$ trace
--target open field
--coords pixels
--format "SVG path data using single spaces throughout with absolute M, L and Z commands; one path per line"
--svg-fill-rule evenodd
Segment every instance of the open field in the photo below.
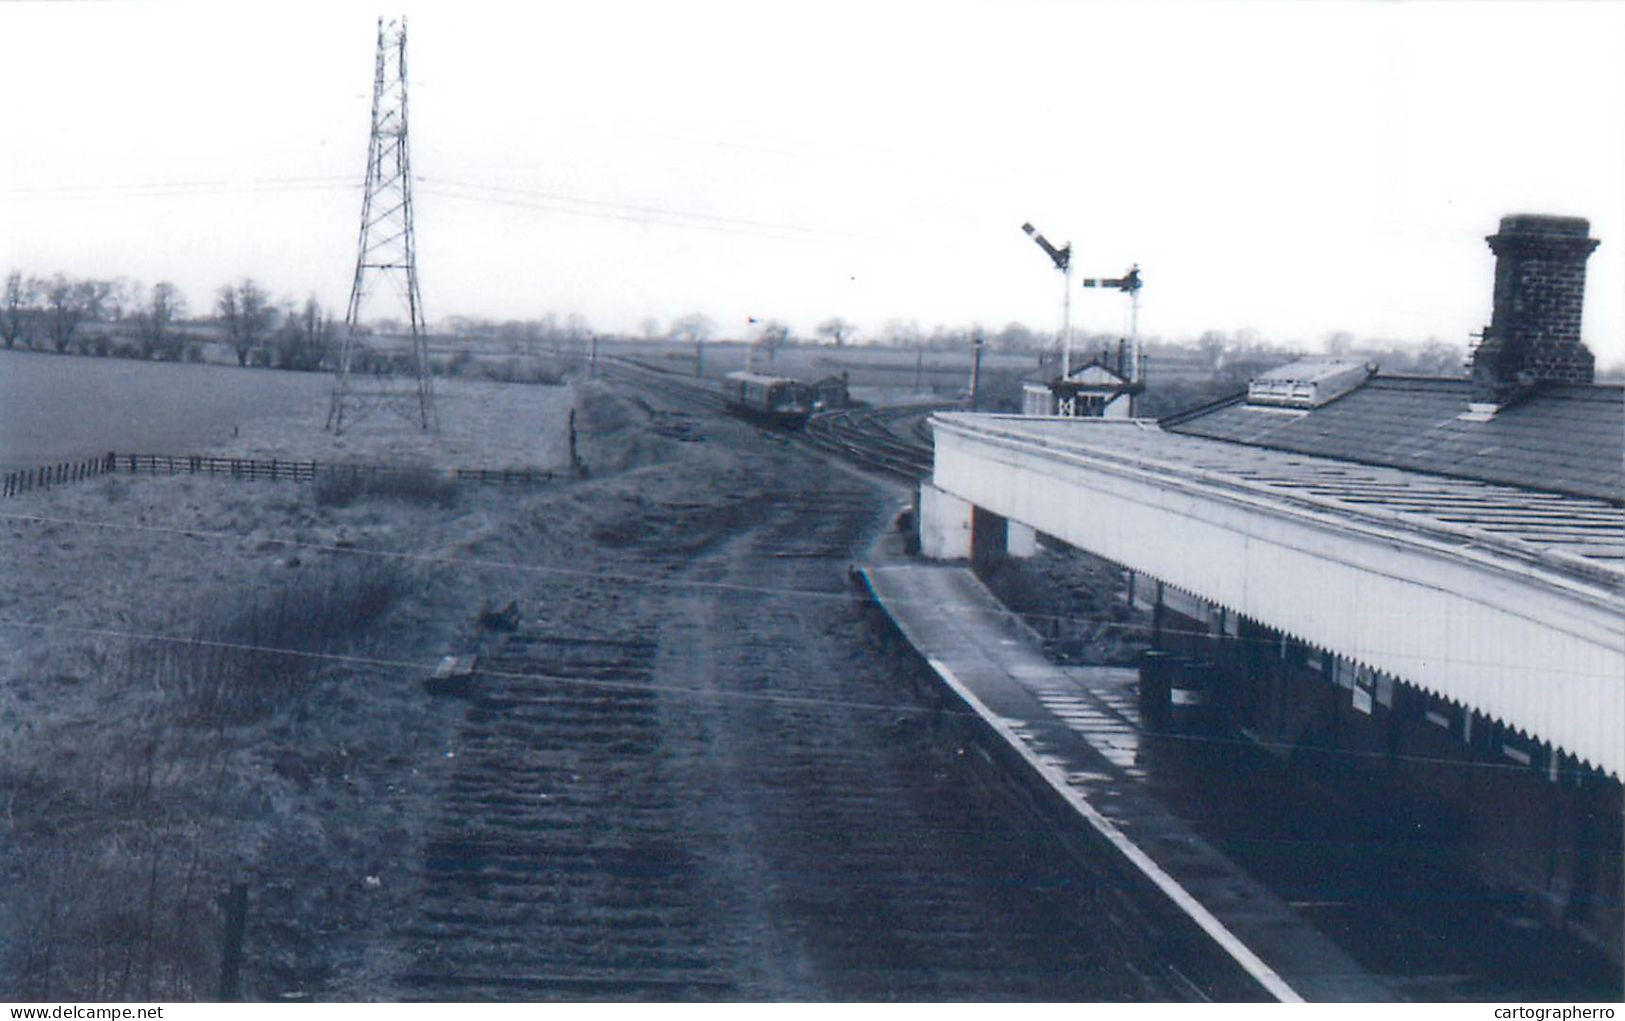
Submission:
M 443 429 L 429 437 L 404 418 L 379 411 L 338 437 L 324 430 L 333 378 L 328 373 L 303 373 L 213 365 L 159 363 L 10 351 L 0 353 L 0 471 L 116 452 L 182 454 L 205 453 L 304 459 L 405 461 L 490 467 L 554 467 L 568 463 L 564 427 L 569 401 L 565 388 L 462 380 L 436 380 Z
M 0 463 L 5 470 L 120 451 L 199 452 L 230 438 L 234 429 L 252 420 L 300 414 L 319 405 L 324 413 L 331 376 L 208 365 L 136 362 L 127 360 L 3 350 L 0 354 Z

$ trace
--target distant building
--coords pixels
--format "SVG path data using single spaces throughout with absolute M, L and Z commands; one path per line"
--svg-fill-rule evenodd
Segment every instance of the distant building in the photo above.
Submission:
M 1098 418 L 1128 418 L 1133 416 L 1134 397 L 1144 390 L 1143 385 L 1130 379 L 1124 361 L 1124 353 L 1121 347 L 1114 360 L 1107 351 L 1102 351 L 1090 360 L 1076 367 L 1065 377 L 1042 370 L 1022 379 L 1023 415 Z

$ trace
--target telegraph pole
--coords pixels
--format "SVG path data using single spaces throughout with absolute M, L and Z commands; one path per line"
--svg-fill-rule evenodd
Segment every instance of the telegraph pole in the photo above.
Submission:
M 984 338 L 980 329 L 975 329 L 972 336 L 972 362 L 970 382 L 970 411 L 978 411 L 979 397 L 979 384 L 980 368 L 984 344 Z
M 1047 253 L 1063 276 L 1062 371 L 1061 379 L 1065 380 L 1070 378 L 1070 360 L 1071 342 L 1070 319 L 1071 271 L 1070 257 L 1073 249 L 1070 240 L 1058 249 L 1038 233 L 1031 223 L 1023 223 L 1022 230 Z
M 413 416 L 425 431 L 438 426 L 427 345 L 427 328 L 417 274 L 408 135 L 406 21 L 386 23 L 379 18 L 370 133 L 356 262 L 327 424 L 335 433 L 342 432 L 346 416 L 382 406 Z M 403 297 L 408 317 L 415 385 L 409 390 L 379 372 L 358 387 L 350 372 L 365 299 L 382 277 Z

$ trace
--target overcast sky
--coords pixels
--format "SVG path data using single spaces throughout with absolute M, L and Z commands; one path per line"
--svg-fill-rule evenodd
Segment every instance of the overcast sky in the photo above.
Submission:
M 1136 261 L 1144 271 L 1142 330 L 1174 338 L 1213 328 L 1314 345 L 1328 332 L 1462 343 L 1489 320 L 1493 260 L 1483 239 L 1509 211 L 1587 216 L 1602 245 L 1591 259 L 1584 334 L 1604 363 L 1625 360 L 1625 7 L 1617 3 L 1316 3 L 817 3 L 407 4 L 420 279 L 429 318 L 580 313 L 605 332 L 702 310 L 735 335 L 749 316 L 782 318 L 803 334 L 834 314 L 876 333 L 889 318 L 933 324 L 1059 324 L 1060 276 L 1018 228 L 1029 219 L 1056 242 L 1072 240 L 1079 275 L 1116 275 Z M 0 270 L 174 280 L 200 309 L 220 283 L 248 274 L 290 298 L 313 294 L 342 312 L 353 271 L 378 6 L 331 2 L 312 7 L 286 4 L 68 3 L 0 5 L 0 92 L 7 100 L 0 164 Z M 1127 317 L 1120 294 L 1077 291 L 1073 319 L 1080 330 L 1120 331 Z

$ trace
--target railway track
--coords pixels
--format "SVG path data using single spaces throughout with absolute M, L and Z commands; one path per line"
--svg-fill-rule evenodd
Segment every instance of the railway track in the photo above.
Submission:
M 869 468 L 895 476 L 912 483 L 929 475 L 932 468 L 932 449 L 930 443 L 900 435 L 893 427 L 902 419 L 916 418 L 916 432 L 928 430 L 923 421 L 928 410 L 917 406 L 843 409 L 815 415 L 808 423 L 804 438 L 809 444 Z
M 931 474 L 932 452 L 930 432 L 926 420 L 931 406 L 910 405 L 873 408 L 851 408 L 814 414 L 803 432 L 795 435 L 796 440 L 856 464 L 913 483 Z M 702 382 L 627 359 L 613 359 L 611 373 L 676 394 L 687 404 L 724 413 L 722 397 Z

